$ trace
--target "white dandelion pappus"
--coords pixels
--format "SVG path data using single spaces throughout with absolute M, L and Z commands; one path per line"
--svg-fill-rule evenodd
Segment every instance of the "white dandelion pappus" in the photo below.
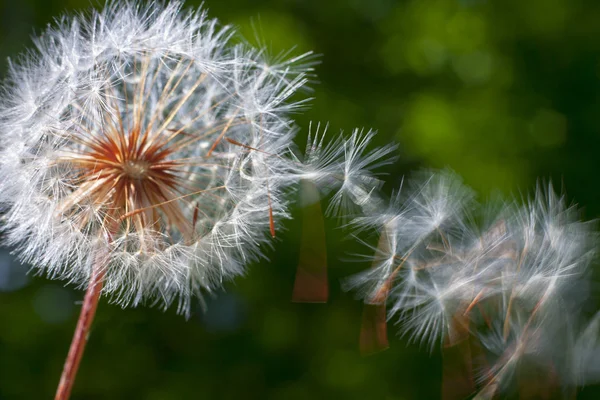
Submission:
M 0 205 L 4 214 L 4 230 L 8 243 L 16 246 L 21 258 L 52 278 L 65 279 L 84 288 L 97 267 L 102 269 L 104 295 L 123 306 L 157 302 L 165 307 L 178 301 L 180 313 L 189 313 L 191 297 L 221 285 L 222 281 L 243 273 L 247 264 L 261 256 L 277 221 L 288 216 L 284 188 L 298 179 L 288 159 L 296 130 L 287 115 L 300 105 L 289 101 L 289 97 L 308 82 L 305 73 L 311 69 L 310 53 L 271 66 L 263 51 L 232 43 L 233 30 L 208 18 L 204 11 L 182 11 L 180 2 L 142 6 L 132 2 L 110 2 L 104 10 L 64 19 L 35 39 L 37 49 L 12 64 L 3 88 L 0 110 L 0 176 Z
M 423 252 L 430 254 L 433 243 L 442 241 L 441 246 L 445 245 L 453 233 L 454 221 L 460 221 L 465 208 L 470 204 L 473 194 L 456 176 L 448 171 L 438 174 L 426 170 L 408 182 L 405 195 L 400 189 L 392 197 L 388 206 L 370 210 L 366 215 L 357 218 L 351 223 L 360 229 L 381 229 L 387 237 L 387 243 L 394 243 L 385 247 L 388 256 L 377 255 L 376 259 L 385 261 L 381 266 L 364 273 L 372 277 L 380 270 L 375 289 L 366 296 L 371 299 L 382 298 L 386 297 L 391 284 L 397 280 L 404 264 L 420 257 Z M 354 286 L 361 286 L 361 281 L 366 284 L 361 274 L 348 281 Z
M 313 182 L 325 196 L 335 190 L 325 214 L 339 216 L 344 218 L 366 208 L 376 209 L 380 202 L 378 191 L 383 182 L 376 175 L 373 170 L 385 165 L 390 164 L 396 159 L 393 155 L 398 146 L 394 144 L 390 144 L 370 150 L 366 150 L 377 132 L 372 130 L 366 131 L 355 128 L 347 139 L 341 134 L 335 139 L 325 143 L 324 139 L 328 129 L 327 124 L 321 132 L 321 126 L 319 122 L 313 134 L 312 123 L 309 131 L 304 160 L 298 163 L 297 173 L 299 178 Z
M 581 315 L 581 307 L 588 295 L 588 269 L 594 257 L 597 234 L 593 228 L 593 224 L 580 221 L 577 208 L 573 206 L 567 206 L 565 198 L 556 194 L 550 184 L 545 188 L 538 184 L 534 196 L 521 207 L 511 206 L 505 215 L 508 237 L 514 250 L 514 257 L 498 271 L 499 278 L 494 281 L 496 296 L 490 298 L 488 303 L 493 305 L 492 317 L 496 317 L 492 334 L 477 330 L 473 333 L 497 359 L 489 371 L 482 375 L 484 380 L 505 389 L 519 367 L 530 365 L 541 365 L 554 375 L 563 388 L 585 383 L 581 370 L 574 365 L 580 362 L 582 355 L 578 353 L 576 340 L 583 335 L 578 326 Z M 594 381 L 588 377 L 586 381 Z
M 367 152 L 367 147 L 376 133 L 370 130 L 366 133 L 356 128 L 348 138 L 341 135 L 334 139 L 326 142 L 325 138 L 328 128 L 328 123 L 322 130 L 319 122 L 314 129 L 312 122 L 309 126 L 308 138 L 304 155 L 297 155 L 293 171 L 302 183 L 301 196 L 304 224 L 302 244 L 303 251 L 298 266 L 292 299 L 295 302 L 326 302 L 328 297 L 327 269 L 323 217 L 320 202 L 322 195 L 327 195 L 336 190 L 330 201 L 326 214 L 336 214 L 344 219 L 355 210 L 380 201 L 375 192 L 382 182 L 370 170 L 389 163 L 394 159 L 389 155 L 396 149 L 393 144 Z
M 583 383 L 594 367 L 581 349 L 586 348 L 582 341 L 597 332 L 597 317 L 582 334 L 578 329 L 581 305 L 587 296 L 588 269 L 594 257 L 597 235 L 591 223 L 580 221 L 577 208 L 566 204 L 565 195 L 557 195 L 551 186 L 538 186 L 533 197 L 518 205 L 518 201 L 497 203 L 494 207 L 483 207 L 474 201 L 473 191 L 463 185 L 458 177 L 447 171 L 421 174 L 414 183 L 408 185 L 408 195 L 393 195 L 389 206 L 355 219 L 353 223 L 359 230 L 374 229 L 386 240 L 376 248 L 371 246 L 373 267 L 347 280 L 346 288 L 357 290 L 366 303 L 389 304 L 388 319 L 397 315 L 401 333 L 410 335 L 412 340 L 428 343 L 431 348 L 437 343 L 451 346 L 470 338 L 474 339 L 492 362 L 490 367 L 479 372 L 480 398 L 490 398 L 501 391 L 507 391 L 517 371 L 535 365 L 564 387 Z M 597 349 L 596 340 L 588 348 Z

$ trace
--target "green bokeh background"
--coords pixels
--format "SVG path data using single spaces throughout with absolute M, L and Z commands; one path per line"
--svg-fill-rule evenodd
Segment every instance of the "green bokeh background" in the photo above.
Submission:
M 593 0 L 256 0 L 206 0 L 211 16 L 236 26 L 251 42 L 257 37 L 275 54 L 296 45 L 295 54 L 310 50 L 322 54 L 311 109 L 296 117 L 304 138 L 310 120 L 328 122 L 332 132 L 360 127 L 379 129 L 377 144 L 400 142 L 398 163 L 386 169 L 389 190 L 398 184 L 403 174 L 420 167 L 451 167 L 484 197 L 496 190 L 506 193 L 526 193 L 539 177 L 550 178 L 584 208 L 586 219 L 600 217 L 600 103 L 600 2 Z M 440 398 L 441 356 L 395 336 L 397 328 L 390 324 L 391 350 L 364 358 L 356 351 L 362 305 L 340 289 L 339 280 L 368 265 L 344 261 L 353 244 L 332 220 L 327 222 L 331 292 L 329 304 L 293 304 L 290 300 L 297 261 L 301 223 L 288 220 L 269 256 L 271 261 L 253 265 L 246 276 L 227 286 L 226 292 L 207 299 L 208 313 L 197 312 L 187 321 L 173 311 L 144 308 L 123 310 L 102 300 L 73 393 L 73 399 L 384 399 L 388 400 Z M 83 293 L 41 277 L 27 277 L 4 249 L 0 254 L 0 399 L 41 399 L 52 398 L 71 338 Z M 31 44 L 29 37 L 66 10 L 82 10 L 91 6 L 88 0 L 7 0 L 0 2 L 0 75 L 6 71 L 7 59 Z M 579 398 L 600 398 L 597 385 L 580 391 Z M 587 311 L 593 311 L 599 302 L 594 296 Z M 198 1 L 186 1 L 187 7 L 198 6 Z

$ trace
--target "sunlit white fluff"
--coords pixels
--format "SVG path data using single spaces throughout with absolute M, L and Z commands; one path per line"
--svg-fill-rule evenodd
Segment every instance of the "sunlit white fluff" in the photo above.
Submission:
M 388 318 L 397 318 L 401 332 L 432 347 L 437 343 L 454 344 L 470 335 L 478 340 L 493 361 L 490 367 L 479 372 L 482 394 L 506 388 L 519 366 L 531 363 L 548 368 L 559 375 L 562 384 L 572 385 L 573 365 L 578 365 L 579 379 L 590 380 L 592 364 L 583 355 L 581 337 L 590 335 L 578 332 L 580 304 L 587 298 L 587 272 L 594 255 L 597 236 L 591 223 L 580 222 L 577 207 L 567 205 L 564 196 L 556 194 L 551 186 L 538 186 L 533 196 L 523 201 L 497 202 L 492 207 L 476 204 L 472 190 L 464 185 L 456 175 L 448 171 L 419 173 L 392 198 L 388 206 L 369 211 L 352 222 L 361 231 L 372 228 L 382 235 L 378 247 L 370 247 L 372 268 L 346 280 L 346 287 L 357 291 L 367 303 L 388 303 Z M 592 322 L 587 331 L 597 330 Z
M 423 257 L 429 257 L 434 260 L 439 247 L 443 252 L 455 230 L 455 223 L 462 223 L 461 218 L 472 197 L 472 192 L 463 186 L 458 178 L 449 172 L 439 173 L 424 172 L 420 175 L 416 176 L 405 185 L 404 192 L 399 191 L 392 198 L 387 208 L 368 210 L 365 215 L 355 219 L 353 224 L 362 229 L 369 227 L 377 229 L 379 224 L 388 239 L 396 245 L 386 248 L 390 252 L 385 259 L 394 261 L 395 267 L 391 270 L 387 264 L 382 268 L 375 267 L 375 270 L 364 272 L 370 276 L 377 276 L 378 283 L 368 297 L 373 298 L 380 298 L 382 291 L 389 292 L 392 288 L 391 283 L 396 280 L 402 284 L 410 285 L 416 283 L 414 275 L 408 275 L 409 281 L 401 279 L 399 274 L 404 274 L 403 267 L 407 262 L 417 268 L 422 264 L 426 264 L 429 260 L 419 261 Z M 361 286 L 364 280 L 360 275 L 346 282 L 351 286 Z
M 111 2 L 101 11 L 60 19 L 34 40 L 37 49 L 10 63 L 8 76 L 2 87 L 0 109 L 0 205 L 4 213 L 3 226 L 8 243 L 16 246 L 21 258 L 49 276 L 85 286 L 94 268 L 103 268 L 105 294 L 123 306 L 157 302 L 166 307 L 176 300 L 180 312 L 188 313 L 192 296 L 219 286 L 224 280 L 243 273 L 247 264 L 262 255 L 277 222 L 289 215 L 283 189 L 298 180 L 297 163 L 290 157 L 296 129 L 287 115 L 305 103 L 289 102 L 290 96 L 305 85 L 313 63 L 310 54 L 271 63 L 263 50 L 232 42 L 235 31 L 208 18 L 204 11 L 183 11 L 180 3 L 143 5 L 132 2 Z
M 326 212 L 327 214 L 340 216 L 345 219 L 350 215 L 356 214 L 365 207 L 375 209 L 382 205 L 378 191 L 382 184 L 374 171 L 378 168 L 394 161 L 393 154 L 397 146 L 393 144 L 367 149 L 376 134 L 373 130 L 366 131 L 356 128 L 347 138 L 342 134 L 334 140 L 325 141 L 328 125 L 322 129 L 319 123 L 313 133 L 312 125 L 309 132 L 305 155 L 302 165 L 302 169 L 298 171 L 299 177 L 314 182 L 323 194 L 334 192 Z

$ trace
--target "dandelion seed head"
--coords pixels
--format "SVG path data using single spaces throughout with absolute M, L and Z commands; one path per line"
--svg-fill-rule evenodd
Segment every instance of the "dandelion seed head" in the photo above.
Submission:
M 307 83 L 306 73 L 311 70 L 311 53 L 269 64 L 262 50 L 231 42 L 235 31 L 208 18 L 205 11 L 183 11 L 179 2 L 146 6 L 131 2 L 109 2 L 104 9 L 70 18 L 64 17 L 34 40 L 37 51 L 29 53 L 10 65 L 0 108 L 0 174 L 5 177 L 0 185 L 0 204 L 6 215 L 4 229 L 9 243 L 16 246 L 21 258 L 53 278 L 64 279 L 84 287 L 100 254 L 107 254 L 103 292 L 121 305 L 178 303 L 180 312 L 189 313 L 191 298 L 204 290 L 210 291 L 232 277 L 243 273 L 247 264 L 261 257 L 275 222 L 288 216 L 284 188 L 298 179 L 291 171 L 290 153 L 296 129 L 287 115 L 305 103 L 290 102 L 289 97 Z

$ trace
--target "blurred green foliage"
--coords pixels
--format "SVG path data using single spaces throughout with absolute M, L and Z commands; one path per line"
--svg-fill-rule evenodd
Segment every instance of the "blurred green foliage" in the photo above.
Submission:
M 403 174 L 420 166 L 453 168 L 484 196 L 497 189 L 506 193 L 526 193 L 539 177 L 551 178 L 585 208 L 587 219 L 600 215 L 600 190 L 596 184 L 600 163 L 600 2 L 592 0 L 327 0 L 207 0 L 204 5 L 223 22 L 237 25 L 247 39 L 265 44 L 274 55 L 295 46 L 297 54 L 311 49 L 322 55 L 311 108 L 296 118 L 305 138 L 309 120 L 329 121 L 332 132 L 365 126 L 380 129 L 377 144 L 400 142 L 400 162 L 386 170 L 390 189 L 398 184 Z M 390 350 L 364 359 L 356 351 L 362 305 L 338 288 L 340 279 L 367 266 L 344 261 L 352 244 L 333 222 L 327 222 L 332 300 L 323 306 L 290 303 L 301 225 L 291 220 L 270 254 L 270 261 L 252 266 L 248 275 L 227 286 L 227 292 L 207 299 L 208 311 L 203 313 L 200 306 L 189 322 L 172 311 L 145 308 L 124 310 L 102 301 L 74 391 L 74 399 L 315 399 L 326 398 L 398 400 L 440 398 L 441 356 L 393 337 Z M 3 252 L 0 262 L 0 399 L 42 399 L 53 395 L 76 321 L 81 292 L 41 277 L 23 278 L 24 267 L 18 265 Z M 6 0 L 0 3 L 0 56 L 14 56 L 31 43 L 29 37 L 64 12 L 89 8 L 89 0 Z M 597 386 L 582 390 L 580 398 L 598 398 Z M 0 71 L 5 71 L 8 63 L 1 61 Z M 188 1 L 186 6 L 197 6 L 199 1 Z M 599 305 L 593 298 L 589 310 Z

